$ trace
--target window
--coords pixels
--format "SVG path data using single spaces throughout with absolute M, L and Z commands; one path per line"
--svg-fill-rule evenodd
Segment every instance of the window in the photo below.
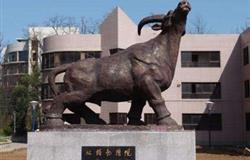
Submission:
M 26 63 L 22 63 L 20 64 L 19 65 L 19 69 L 18 67 L 19 73 L 28 73 L 28 64 Z
M 146 124 L 156 124 L 156 115 L 153 113 L 145 113 L 144 116 L 144 120 Z
M 60 56 L 60 64 L 65 64 L 75 62 L 79 60 L 80 60 L 80 53 L 78 52 L 66 52 L 64 53 L 60 53 L 59 58 Z
M 221 87 L 220 83 L 182 83 L 182 98 L 185 99 L 202 99 L 206 98 L 215 99 L 220 99 L 221 97 Z
M 26 63 L 21 63 L 17 65 L 9 65 L 5 67 L 5 69 L 7 72 L 5 73 L 10 74 L 25 73 L 29 72 L 28 71 L 28 64 Z
M 46 54 L 42 55 L 42 69 L 53 68 L 54 66 L 54 53 L 48 53 L 50 54 Z
M 52 92 L 50 87 L 49 84 L 42 84 L 41 98 L 44 99 L 50 99 L 54 96 L 52 96 Z M 65 90 L 64 83 L 56 83 L 56 85 L 57 89 L 61 92 L 64 92 Z
M 13 62 L 17 61 L 17 52 L 10 52 L 12 53 L 8 53 L 8 62 Z
M 250 89 L 249 84 L 249 80 L 245 80 L 247 81 L 244 81 L 244 86 L 245 98 L 248 98 L 250 95 Z
M 113 48 L 115 49 L 110 49 L 110 55 L 116 54 L 118 52 L 123 50 L 125 49 L 117 48 Z
M 222 115 L 220 114 L 187 114 L 183 114 L 182 117 L 182 122 L 184 129 L 191 130 L 222 130 Z
M 41 93 L 41 98 L 43 99 L 47 99 L 52 98 L 52 94 L 50 88 L 48 84 L 43 84 L 41 90 L 42 90 Z
M 245 65 L 249 64 L 249 48 L 247 47 L 246 46 L 243 50 L 243 64 Z
M 193 54 L 191 55 L 192 59 L 192 62 L 198 64 L 199 58 L 198 54 Z
M 18 71 L 18 67 L 14 65 L 10 65 L 6 68 L 8 68 L 7 73 L 8 74 L 16 74 Z
M 90 58 L 101 58 L 101 52 L 97 51 L 92 51 L 94 52 L 85 52 L 85 59 Z
M 3 75 L 6 75 L 7 73 L 7 66 L 5 65 L 3 65 L 2 72 Z M 1 78 L 1 74 L 0 76 Z
M 127 122 L 127 113 L 110 113 L 110 124 L 126 124 Z
M 250 131 L 250 113 L 246 113 L 246 130 L 249 131 Z
M 7 80 L 7 86 L 9 87 L 13 87 L 17 85 L 20 77 L 15 77 L 17 78 L 11 77 L 10 76 Z
M 218 51 L 184 51 L 182 52 L 181 53 L 181 61 L 182 67 L 220 67 L 220 52 Z
M 19 51 L 19 61 L 28 61 L 28 51 Z

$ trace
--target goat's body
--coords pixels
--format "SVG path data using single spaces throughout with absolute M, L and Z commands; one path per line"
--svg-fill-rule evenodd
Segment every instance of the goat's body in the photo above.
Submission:
M 132 92 L 134 87 L 133 78 L 131 74 L 131 63 L 129 59 L 124 57 L 129 55 L 123 54 L 119 54 L 108 57 L 106 57 L 99 59 L 87 59 L 76 63 L 67 69 L 65 74 L 65 78 L 64 80 L 69 89 L 68 91 L 78 91 L 86 92 L 84 93 L 92 96 L 85 101 L 93 101 L 91 102 L 100 101 L 125 101 L 131 99 Z
M 99 59 L 87 59 L 74 63 L 68 67 L 65 72 L 64 82 L 67 87 L 67 92 L 78 91 L 82 91 L 86 94 L 90 95 L 88 99 L 84 100 L 98 104 L 102 101 L 107 101 L 116 102 L 132 100 L 133 96 L 137 94 L 138 95 L 142 86 L 140 84 L 141 79 L 145 76 L 151 76 L 158 84 L 162 91 L 166 90 L 171 84 L 173 78 L 175 66 L 172 66 L 171 62 L 165 59 L 160 54 L 158 46 L 156 45 L 151 40 L 146 43 L 137 44 L 130 47 L 125 51 L 118 52 L 117 54 L 108 57 L 104 57 Z M 145 93 L 141 92 L 141 96 L 146 96 Z M 140 50 L 136 48 L 144 48 Z M 164 53 L 167 55 L 168 57 L 168 52 Z

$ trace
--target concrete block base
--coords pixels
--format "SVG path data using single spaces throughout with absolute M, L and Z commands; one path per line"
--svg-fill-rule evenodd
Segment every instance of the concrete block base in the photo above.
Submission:
M 195 141 L 195 132 L 191 131 L 156 131 L 109 131 L 77 130 L 57 131 L 53 131 L 33 132 L 28 133 L 28 160 L 82 160 L 82 147 L 91 146 L 117 146 L 121 147 L 128 146 L 135 146 L 135 160 L 196 160 Z

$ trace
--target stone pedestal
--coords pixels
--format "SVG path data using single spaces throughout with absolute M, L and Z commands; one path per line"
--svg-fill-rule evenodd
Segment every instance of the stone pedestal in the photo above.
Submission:
M 82 147 L 96 146 L 98 147 L 102 146 L 103 147 L 115 146 L 119 147 L 134 146 L 135 150 L 135 159 L 138 160 L 196 160 L 195 141 L 195 131 L 163 131 L 160 129 L 159 131 L 145 130 L 124 130 L 120 131 L 116 130 L 110 130 L 82 129 L 66 129 L 58 130 L 54 129 L 56 130 L 51 130 L 39 132 L 32 132 L 28 133 L 28 160 L 81 160 L 85 157 L 82 157 Z

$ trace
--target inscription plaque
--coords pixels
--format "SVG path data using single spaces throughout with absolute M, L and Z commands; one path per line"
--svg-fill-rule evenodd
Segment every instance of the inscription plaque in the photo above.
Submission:
M 83 146 L 82 149 L 82 160 L 135 160 L 135 147 L 133 146 Z

